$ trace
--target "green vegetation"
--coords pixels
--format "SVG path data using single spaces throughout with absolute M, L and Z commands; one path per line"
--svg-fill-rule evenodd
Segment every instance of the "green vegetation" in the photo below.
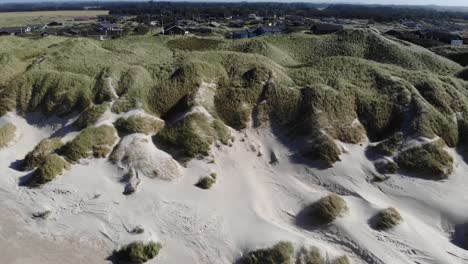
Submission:
M 378 229 L 385 230 L 390 229 L 397 225 L 404 220 L 396 209 L 392 207 L 390 207 L 379 212 L 376 216 L 376 222 L 375 227 Z
M 294 248 L 292 244 L 288 242 L 279 242 L 279 243 L 270 248 L 264 249 L 260 249 L 252 251 L 246 254 L 240 261 L 240 263 L 245 264 L 292 264 L 292 260 L 294 251 Z
M 458 63 L 463 66 L 468 66 L 468 48 L 465 46 L 461 47 L 445 46 L 438 46 L 440 47 L 435 47 L 430 49 L 430 50 L 439 55 L 449 59 Z
M 22 170 L 31 170 L 44 163 L 47 157 L 52 154 L 63 146 L 63 143 L 60 138 L 51 138 L 49 139 L 44 139 L 39 142 L 32 151 L 28 153 L 24 159 L 22 166 Z
M 129 264 L 137 264 L 144 263 L 152 259 L 158 255 L 162 247 L 160 243 L 151 242 L 147 243 L 139 242 L 133 242 L 129 244 L 114 252 L 113 256 L 116 263 Z
M 165 126 L 156 137 L 163 142 L 181 150 L 183 155 L 185 155 L 190 158 L 200 155 L 204 156 L 208 155 L 212 142 L 212 138 L 207 133 L 210 129 L 210 125 L 207 117 L 201 114 L 192 114 L 178 121 L 171 126 Z
M 224 144 L 228 144 L 232 137 L 228 129 L 221 120 L 210 121 L 204 114 L 194 113 L 183 118 L 171 125 L 165 127 L 158 133 L 156 137 L 160 142 L 178 150 L 183 155 L 189 158 L 193 158 L 200 155 L 204 156 L 208 155 L 212 143 L 217 139 Z
M 110 147 L 114 144 L 117 139 L 116 134 L 116 130 L 112 126 L 105 125 L 98 127 L 89 127 L 81 131 L 79 135 L 70 142 L 63 146 L 60 152 L 69 162 L 74 163 L 78 162 L 82 158 L 87 158 L 91 156 L 100 157 L 104 157 L 111 151 Z
M 378 172 L 384 174 L 393 174 L 397 173 L 400 169 L 400 168 L 396 162 L 390 161 L 385 160 L 385 161 L 376 162 L 375 166 Z
M 445 143 L 439 139 L 438 141 L 427 143 L 407 149 L 398 155 L 395 160 L 400 168 L 413 172 L 427 179 L 439 180 L 447 178 L 451 173 L 453 169 L 453 158 L 444 149 Z
M 22 112 L 42 111 L 46 115 L 66 115 L 76 111 L 82 115 L 75 125 L 80 129 L 91 126 L 102 113 L 110 101 L 114 101 L 111 110 L 116 113 L 124 113 L 132 109 L 141 109 L 154 116 L 181 115 L 191 107 L 190 103 L 194 96 L 204 92 L 199 87 L 202 82 L 215 84 L 207 110 L 216 121 L 206 120 L 192 114 L 162 129 L 156 139 L 188 157 L 207 154 L 211 144 L 217 140 L 227 145 L 231 137 L 225 124 L 238 130 L 247 127 L 251 118 L 253 122 L 274 122 L 287 131 L 288 135 L 304 142 L 301 152 L 312 159 L 324 160 L 329 166 L 340 159 L 340 150 L 335 141 L 358 144 L 366 135 L 373 142 L 383 141 L 375 148 L 387 155 L 395 154 L 403 140 L 408 137 L 442 138 L 450 148 L 468 144 L 468 83 L 460 78 L 468 79 L 461 65 L 421 48 L 390 40 L 370 29 L 350 29 L 334 34 L 321 36 L 298 33 L 234 41 L 210 38 L 168 36 L 134 35 L 104 42 L 83 38 L 48 37 L 36 40 L 13 37 L 0 38 L 0 92 L 0 115 L 16 109 Z M 127 133 L 140 130 L 133 119 L 126 123 L 121 119 L 117 125 L 121 132 L 130 127 Z M 177 108 L 185 100 L 189 102 L 184 109 Z M 106 148 L 99 148 L 100 156 L 105 155 Z M 398 131 L 406 131 L 402 136 Z
M 311 217 L 317 218 L 320 222 L 327 223 L 331 223 L 337 218 L 343 215 L 347 209 L 346 201 L 343 198 L 336 194 L 331 194 L 322 198 L 310 206 L 311 212 Z
M 185 37 L 183 38 L 178 38 L 172 39 L 167 42 L 167 46 L 172 49 L 186 50 L 191 51 L 197 51 L 210 50 L 214 49 L 219 45 L 223 43 L 223 41 L 215 39 L 202 38 L 196 37 Z
M 381 142 L 374 147 L 373 146 L 373 150 L 383 155 L 392 155 L 396 153 L 403 142 L 404 138 L 403 137 L 403 133 L 399 132 L 394 134 L 390 137 Z
M 200 179 L 196 184 L 196 186 L 202 189 L 209 189 L 216 183 L 217 177 L 215 173 L 213 173 L 209 176 L 207 176 Z
M 33 186 L 44 184 L 51 181 L 70 167 L 67 161 L 60 156 L 56 154 L 50 154 L 44 158 L 44 160 L 33 173 L 31 177 L 27 180 L 26 185 Z
M 337 258 L 333 260 L 332 260 L 331 264 L 350 264 L 349 258 L 346 256 L 342 256 Z
M 220 119 L 215 119 L 212 125 L 217 138 L 222 144 L 227 145 L 233 138 L 229 129 Z
M 4 148 L 4 147 L 8 146 L 15 137 L 16 130 L 16 126 L 14 124 L 10 123 L 4 123 L 0 128 L 0 148 Z
M 304 247 L 302 247 L 296 254 L 296 259 L 295 264 L 326 264 L 326 260 L 325 259 L 321 254 L 320 250 L 316 247 L 312 247 L 308 249 Z
M 104 113 L 109 107 L 111 105 L 108 103 L 104 103 L 100 105 L 94 105 L 90 107 L 83 111 L 79 117 L 73 124 L 77 129 L 82 129 L 86 128 L 95 124 L 98 120 Z
M 154 135 L 158 133 L 164 126 L 164 121 L 158 118 L 151 116 L 131 116 L 127 118 L 120 118 L 115 122 L 115 126 L 118 131 L 125 134 L 138 133 L 142 133 L 148 135 Z
M 314 138 L 304 147 L 303 151 L 303 155 L 312 159 L 317 159 L 325 162 L 328 166 L 332 166 L 335 162 L 340 161 L 340 156 L 341 152 L 337 145 L 331 137 L 327 135 L 322 134 Z

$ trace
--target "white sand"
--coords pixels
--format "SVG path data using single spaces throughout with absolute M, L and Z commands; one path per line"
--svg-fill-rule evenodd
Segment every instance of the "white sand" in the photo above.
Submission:
M 232 147 L 213 148 L 214 163 L 207 162 L 212 158 L 191 161 L 186 168 L 180 168 L 183 175 L 170 181 L 143 177 L 137 192 L 128 196 L 121 194 L 125 183 L 119 182 L 124 171 L 105 159 L 84 160 L 53 181 L 36 190 L 18 186 L 19 179 L 26 174 L 9 168 L 11 163 L 24 157 L 40 140 L 53 134 L 60 126 L 29 125 L 24 119 L 13 114 L 0 118 L 7 119 L 18 126 L 18 140 L 10 147 L 0 151 L 0 202 L 2 210 L 0 217 L 0 263 L 10 264 L 65 263 L 109 263 L 105 259 L 116 247 L 135 240 L 159 240 L 163 245 L 160 255 L 149 263 L 179 264 L 184 263 L 231 263 L 243 253 L 254 248 L 270 246 L 281 240 L 288 240 L 298 245 L 316 246 L 331 256 L 346 254 L 356 263 L 468 263 L 468 252 L 451 244 L 450 233 L 454 225 L 468 222 L 468 179 L 465 175 L 468 167 L 454 151 L 450 150 L 456 161 L 454 173 L 448 180 L 436 182 L 396 175 L 386 182 L 377 184 L 371 182 L 375 171 L 371 162 L 365 157 L 365 146 L 342 144 L 348 151 L 333 168 L 322 170 L 295 159 L 293 143 L 288 147 L 268 130 L 249 130 L 235 134 L 236 139 Z M 328 227 L 307 231 L 295 224 L 295 217 L 303 207 L 325 195 L 332 191 L 342 194 L 348 204 L 349 212 Z M 403 224 L 388 232 L 376 231 L 369 227 L 368 221 L 379 210 L 391 206 L 397 207 L 404 219 Z M 198 179 L 213 172 L 218 174 L 217 183 L 209 190 L 203 190 L 194 186 Z M 50 209 L 51 215 L 45 220 L 33 219 L 31 214 Z M 275 165 L 270 165 L 270 153 L 273 149 L 280 162 Z M 129 233 L 135 226 L 142 226 L 146 231 L 139 235 Z M 41 120 L 41 124 L 52 123 L 50 120 Z M 70 122 L 54 120 L 62 125 Z M 263 156 L 256 156 L 261 147 Z

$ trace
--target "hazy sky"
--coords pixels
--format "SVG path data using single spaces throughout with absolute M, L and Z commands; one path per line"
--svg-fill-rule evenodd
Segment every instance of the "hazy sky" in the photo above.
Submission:
M 270 0 L 269 1 L 290 2 L 308 2 L 331 3 L 352 3 L 375 4 L 386 4 L 409 5 L 429 5 L 452 6 L 468 6 L 468 0 L 308 0 L 293 0 L 289 1 L 285 0 Z M 0 3 L 21 2 L 39 2 L 32 0 L 0 0 Z M 215 1 L 224 1 L 229 2 L 229 0 L 203 0 L 208 2 Z M 57 1 L 65 1 L 63 0 L 48 0 L 48 2 Z M 250 1 L 267 1 L 269 0 L 249 0 Z M 132 1 L 139 1 L 137 0 L 129 0 Z M 246 1 L 244 0 L 237 0 L 240 1 Z M 79 1 L 77 0 L 71 0 L 74 1 Z

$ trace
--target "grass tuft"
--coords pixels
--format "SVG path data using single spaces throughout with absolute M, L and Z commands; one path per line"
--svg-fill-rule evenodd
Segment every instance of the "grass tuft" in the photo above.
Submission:
M 325 223 L 329 223 L 333 222 L 336 218 L 340 217 L 347 211 L 347 207 L 346 202 L 342 197 L 336 194 L 331 194 L 322 198 L 310 206 L 311 212 L 311 217 L 315 218 L 320 222 Z
M 162 247 L 160 243 L 151 242 L 147 243 L 139 242 L 133 242 L 121 248 L 113 253 L 113 257 L 116 263 L 125 264 L 139 264 L 144 263 L 156 257 L 159 253 Z
M 212 175 L 201 178 L 196 184 L 196 186 L 202 189 L 209 189 L 216 183 L 217 177 L 216 179 L 216 174 L 212 174 Z
M 74 163 L 78 162 L 81 158 L 87 158 L 92 156 L 101 157 L 105 157 L 111 151 L 110 147 L 114 144 L 117 139 L 116 135 L 116 131 L 113 126 L 104 125 L 99 127 L 89 127 L 81 131 L 79 135 L 70 142 L 63 146 L 60 152 L 69 162 Z
M 138 133 L 142 133 L 148 135 L 154 135 L 158 133 L 164 126 L 164 121 L 158 118 L 150 116 L 131 116 L 127 118 L 120 118 L 115 122 L 115 126 L 118 131 L 125 134 Z
M 0 149 L 5 147 L 12 142 L 15 137 L 16 130 L 16 126 L 14 124 L 10 123 L 5 123 L 4 125 L 0 127 Z
M 22 166 L 22 169 L 26 171 L 31 170 L 35 168 L 44 162 L 49 155 L 52 154 L 59 149 L 64 145 L 60 138 L 51 138 L 49 139 L 44 139 L 39 142 L 32 151 L 28 153 L 24 159 Z
M 68 162 L 60 156 L 56 154 L 50 154 L 44 158 L 44 160 L 33 173 L 31 177 L 26 181 L 26 185 L 31 186 L 37 186 L 51 181 L 61 174 L 66 170 L 70 168 L 70 166 Z
M 270 248 L 264 249 L 260 249 L 252 251 L 246 254 L 240 261 L 240 263 L 245 264 L 292 264 L 292 260 L 294 251 L 293 245 L 289 242 L 279 242 L 279 243 Z
M 376 220 L 375 227 L 378 229 L 382 230 L 386 230 L 390 229 L 399 224 L 403 221 L 402 217 L 396 209 L 392 207 L 390 207 L 379 212 L 376 216 Z
M 450 155 L 444 148 L 445 145 L 443 141 L 437 140 L 439 141 L 427 143 L 407 149 L 398 155 L 395 160 L 399 167 L 414 173 L 427 179 L 438 180 L 446 179 L 451 173 L 453 169 L 453 159 Z

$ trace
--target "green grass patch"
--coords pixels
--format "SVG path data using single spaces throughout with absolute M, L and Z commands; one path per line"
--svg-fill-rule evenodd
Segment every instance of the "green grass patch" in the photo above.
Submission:
M 322 198 L 310 206 L 311 212 L 311 217 L 315 218 L 320 222 L 325 223 L 329 223 L 333 222 L 336 218 L 341 217 L 347 211 L 347 207 L 346 202 L 342 197 L 336 194 L 331 194 Z
M 26 185 L 32 186 L 36 186 L 44 184 L 51 181 L 61 174 L 66 170 L 70 168 L 69 163 L 65 159 L 60 156 L 56 154 L 51 154 L 46 156 L 43 161 L 33 173 L 31 177 L 27 180 Z
M 400 147 L 404 140 L 403 133 L 399 132 L 398 133 L 394 133 L 393 135 L 381 142 L 380 142 L 375 146 L 372 149 L 378 153 L 382 154 L 383 155 L 392 155 L 396 153 Z
M 114 252 L 113 257 L 116 263 L 127 264 L 137 264 L 144 263 L 156 257 L 159 253 L 162 247 L 160 243 L 151 242 L 147 243 L 139 242 L 133 242 L 125 246 Z
M 126 118 L 120 118 L 115 122 L 115 126 L 118 131 L 125 134 L 138 133 L 142 133 L 148 135 L 154 135 L 158 133 L 164 126 L 164 121 L 158 118 L 151 116 L 131 116 Z
M 83 111 L 79 117 L 72 125 L 78 129 L 83 129 L 88 127 L 94 125 L 109 107 L 111 105 L 108 103 L 104 103 L 99 105 L 94 105 L 90 107 Z
M 166 44 L 168 48 L 175 49 L 191 51 L 202 51 L 216 49 L 220 44 L 224 43 L 223 41 L 215 39 L 204 38 L 194 37 L 186 37 L 182 38 L 177 38 L 169 40 Z
M 214 173 L 209 176 L 204 177 L 199 180 L 195 185 L 196 186 L 202 189 L 210 189 L 216 182 L 217 178 L 215 173 Z
M 50 155 L 54 153 L 64 145 L 60 138 L 52 138 L 48 139 L 44 139 L 39 142 L 32 151 L 29 152 L 25 157 L 22 166 L 22 170 L 31 170 L 37 167 L 45 162 L 46 158 Z
M 15 137 L 16 131 L 16 127 L 14 124 L 10 123 L 4 123 L 0 128 L 0 148 L 2 148 L 6 147 L 12 142 Z
M 279 243 L 270 248 L 264 249 L 260 249 L 252 251 L 246 254 L 240 261 L 240 263 L 245 264 L 292 264 L 294 249 L 293 245 L 289 242 L 279 242 Z
M 390 207 L 379 212 L 376 216 L 376 220 L 375 227 L 378 229 L 382 230 L 386 230 L 390 229 L 399 224 L 403 221 L 402 217 L 396 209 L 392 207 Z
M 440 140 L 435 142 L 427 143 L 414 147 L 408 149 L 400 153 L 395 160 L 399 167 L 414 173 L 426 179 L 438 180 L 445 179 L 450 175 L 453 169 L 453 159 L 450 155 L 444 148 L 445 144 Z
M 63 146 L 60 152 L 69 162 L 74 163 L 78 162 L 81 158 L 87 158 L 92 156 L 99 157 L 104 157 L 111 151 L 110 147 L 114 144 L 117 139 L 116 135 L 116 131 L 113 126 L 104 125 L 99 127 L 89 127 L 81 131 L 79 135 L 75 137 L 72 141 Z

